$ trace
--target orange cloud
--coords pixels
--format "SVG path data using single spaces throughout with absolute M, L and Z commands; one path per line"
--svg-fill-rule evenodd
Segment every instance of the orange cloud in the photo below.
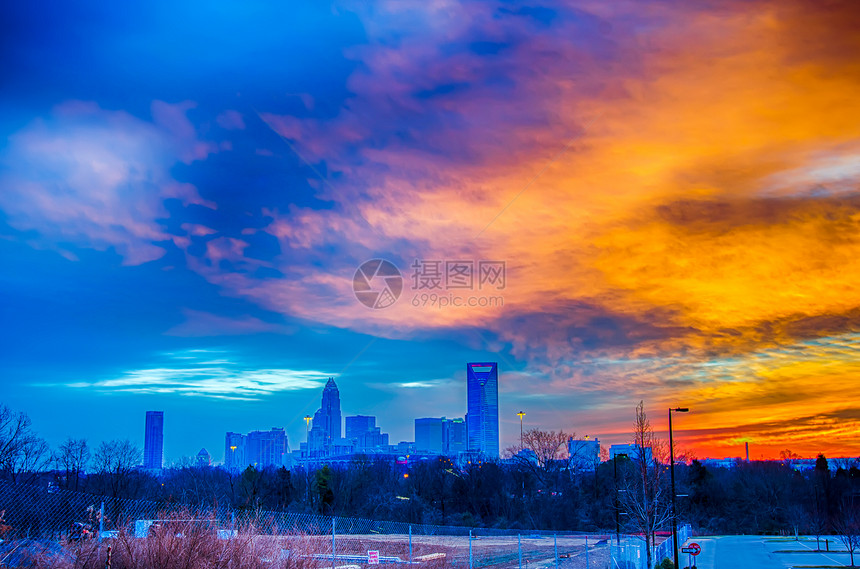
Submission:
M 364 63 L 349 82 L 355 98 L 331 121 L 260 115 L 307 159 L 341 175 L 320 185 L 320 196 L 339 205 L 332 209 L 273 213 L 268 231 L 292 252 L 315 260 L 318 250 L 338 242 L 340 257 L 297 267 L 293 257 L 277 268 L 291 277 L 258 282 L 240 275 L 209 275 L 212 280 L 271 309 L 334 325 L 391 337 L 483 326 L 505 341 L 551 393 L 603 391 L 610 409 L 627 409 L 632 393 L 662 402 L 683 398 L 699 409 L 690 419 L 704 448 L 726 453 L 742 438 L 760 439 L 771 450 L 784 442 L 803 444 L 817 431 L 834 447 L 848 451 L 859 424 L 843 403 L 850 395 L 854 350 L 833 356 L 816 348 L 806 355 L 792 348 L 778 364 L 759 355 L 825 337 L 834 341 L 858 329 L 860 258 L 860 202 L 856 186 L 860 144 L 860 49 L 851 4 L 834 3 L 823 15 L 800 3 L 729 3 L 717 11 L 685 5 L 586 5 L 597 22 L 587 30 L 574 18 L 545 34 L 531 34 L 520 20 L 496 22 L 474 7 L 453 16 L 432 12 L 426 35 L 394 44 L 374 40 L 388 31 L 374 27 L 369 44 L 351 55 Z M 509 272 L 503 307 L 426 311 L 402 302 L 386 310 L 369 311 L 352 298 L 352 274 L 358 263 L 376 256 L 392 256 L 405 267 L 413 259 L 505 259 Z M 451 49 L 476 29 L 514 46 L 494 59 Z M 742 378 L 730 357 L 762 367 Z M 602 422 L 603 429 L 621 433 L 626 422 Z M 507 85 L 503 99 L 486 85 Z M 433 124 L 413 127 L 424 112 Z M 388 126 L 404 116 L 403 130 Z

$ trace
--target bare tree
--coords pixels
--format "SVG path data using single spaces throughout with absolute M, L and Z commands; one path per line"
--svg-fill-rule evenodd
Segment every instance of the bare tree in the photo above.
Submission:
M 58 470 L 65 471 L 65 489 L 69 489 L 77 491 L 79 487 L 81 474 L 84 473 L 91 457 L 89 448 L 86 439 L 74 439 L 70 437 L 59 446 L 55 454 L 54 459 Z
M 94 454 L 93 463 L 95 470 L 105 478 L 110 495 L 116 499 L 128 489 L 134 469 L 141 461 L 141 450 L 128 440 L 115 440 L 108 442 L 102 442 Z
M 821 536 L 827 534 L 830 528 L 830 520 L 823 497 L 818 494 L 820 494 L 817 490 L 813 497 L 809 519 L 809 526 L 813 534 L 816 538 L 816 552 L 821 550 L 820 546 Z
M 575 436 L 562 431 L 545 431 L 535 428 L 524 432 L 522 436 L 522 446 L 511 447 L 506 450 L 506 455 L 527 470 L 532 472 L 537 479 L 546 489 L 554 485 L 561 469 L 567 465 L 569 457 L 566 446 L 569 438 Z
M 663 455 L 661 442 L 655 436 L 644 409 L 644 404 L 641 400 L 637 406 L 632 438 L 633 453 L 629 458 L 633 467 L 632 479 L 625 480 L 619 498 L 622 510 L 628 515 L 628 521 L 635 533 L 639 534 L 645 542 L 646 548 L 647 567 L 653 567 L 652 559 L 655 536 L 657 532 L 666 528 L 671 520 L 671 497 L 664 478 L 665 466 L 657 459 Z
M 799 454 L 793 452 L 789 449 L 785 449 L 780 451 L 780 458 L 783 462 L 785 464 L 791 468 L 793 468 L 795 463 L 801 458 Z
M 30 418 L 24 412 L 16 412 L 4 405 L 0 405 L 0 475 L 6 476 L 13 482 L 20 481 L 23 476 L 32 476 L 44 469 L 49 460 L 49 448 L 45 440 L 35 434 L 32 429 Z
M 833 524 L 834 529 L 850 555 L 850 566 L 855 568 L 854 557 L 855 553 L 860 546 L 860 507 L 854 503 L 854 496 L 850 496 L 851 499 L 846 499 L 840 511 Z

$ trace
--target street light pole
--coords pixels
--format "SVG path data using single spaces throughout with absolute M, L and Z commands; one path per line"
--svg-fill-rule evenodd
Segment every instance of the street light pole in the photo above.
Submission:
M 306 500 L 309 506 L 311 501 L 310 494 L 310 472 L 309 474 L 311 453 L 309 434 L 309 426 L 312 419 L 311 415 L 307 415 L 303 418 L 306 424 L 306 446 L 307 460 L 304 466 L 306 481 Z
M 522 410 L 517 413 L 520 420 L 521 431 L 520 444 L 520 453 L 524 452 L 523 451 L 523 419 L 526 413 Z M 524 486 L 525 480 L 523 477 L 522 484 L 522 495 L 524 501 L 525 499 L 525 493 Z
M 620 549 L 620 520 L 619 503 L 618 494 L 617 471 L 617 455 L 613 456 L 614 474 L 615 496 L 615 511 L 616 533 L 616 544 Z
M 303 418 L 306 424 L 306 443 L 307 457 L 310 458 L 310 450 L 309 429 L 309 425 L 312 419 L 311 415 L 307 415 Z
M 672 411 L 684 413 L 689 411 L 689 408 L 669 408 L 668 413 L 670 444 L 670 462 L 671 484 L 671 498 L 672 514 L 671 518 L 673 541 L 674 565 L 677 569 L 679 566 L 679 553 L 677 527 L 676 493 L 675 488 L 674 455 L 672 420 Z
M 617 472 L 617 461 L 619 456 L 627 458 L 626 454 L 620 453 L 614 455 L 613 460 L 615 492 L 615 510 L 616 532 L 616 544 L 620 549 L 620 509 L 619 496 Z
M 517 414 L 520 420 L 521 431 L 520 444 L 521 442 L 520 448 L 521 452 L 523 448 L 523 419 L 526 413 L 523 411 L 521 411 L 517 413 Z

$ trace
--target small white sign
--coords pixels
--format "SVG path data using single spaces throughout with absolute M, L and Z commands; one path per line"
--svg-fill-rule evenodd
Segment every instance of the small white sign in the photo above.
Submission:
M 379 563 L 379 551 L 377 550 L 368 550 L 368 564 L 373 565 L 378 565 Z

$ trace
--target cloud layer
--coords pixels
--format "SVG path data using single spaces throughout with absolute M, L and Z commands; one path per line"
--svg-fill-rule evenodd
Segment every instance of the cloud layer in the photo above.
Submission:
M 764 2 L 670 2 L 531 6 L 498 2 L 340 5 L 329 30 L 349 28 L 337 65 L 319 54 L 319 84 L 282 86 L 276 33 L 249 39 L 277 92 L 260 95 L 259 77 L 244 76 L 253 95 L 206 91 L 206 106 L 152 95 L 147 116 L 94 103 L 65 102 L 14 132 L 2 155 L 0 207 L 15 239 L 77 259 L 81 250 L 113 251 L 129 266 L 163 259 L 157 270 L 183 268 L 219 291 L 225 302 L 254 307 L 237 316 L 237 305 L 180 307 L 167 336 L 202 338 L 331 329 L 352 332 L 357 354 L 366 335 L 438 345 L 443 360 L 447 341 L 496 353 L 513 386 L 528 380 L 530 391 L 510 389 L 511 409 L 535 396 L 559 402 L 528 414 L 538 424 L 625 436 L 632 407 L 640 397 L 659 410 L 681 401 L 695 409 L 680 428 L 700 454 L 739 454 L 741 441 L 752 441 L 769 454 L 786 445 L 813 453 L 812 432 L 829 439 L 838 452 L 860 452 L 855 441 L 859 426 L 851 395 L 860 329 L 860 193 L 857 186 L 860 157 L 860 16 L 852 3 Z M 135 369 L 113 379 L 80 385 L 97 389 L 255 398 L 290 385 L 316 386 L 317 376 L 295 371 L 169 368 Z M 416 260 L 505 261 L 507 279 L 502 304 L 447 309 L 415 305 L 409 266 Z M 352 278 L 359 264 L 378 257 L 398 264 L 407 284 L 397 304 L 372 311 L 354 299 Z M 424 376 L 398 382 L 404 388 L 430 385 L 443 374 L 429 368 Z M 188 55 L 190 68 L 209 69 L 210 58 Z M 451 292 L 462 299 L 488 291 Z

